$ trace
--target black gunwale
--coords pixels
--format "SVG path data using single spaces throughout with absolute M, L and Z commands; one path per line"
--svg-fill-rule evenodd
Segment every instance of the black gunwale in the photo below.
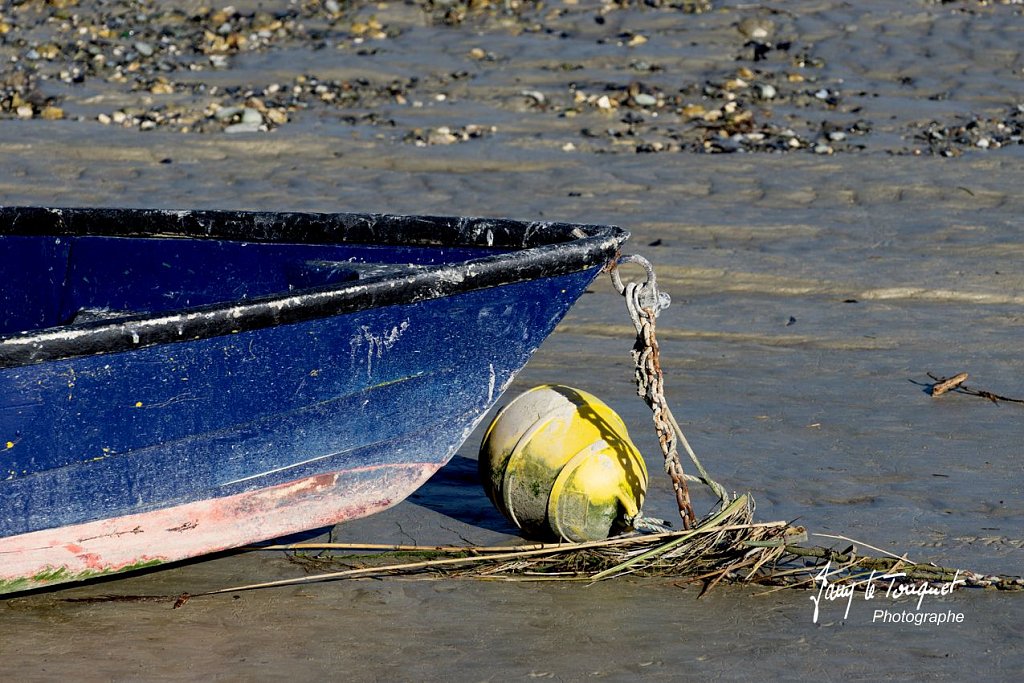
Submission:
M 234 241 L 321 244 L 351 243 L 373 245 L 499 248 L 511 250 L 454 264 L 419 267 L 415 272 L 366 279 L 249 299 L 243 302 L 214 304 L 158 313 L 0 335 L 0 369 L 91 355 L 122 352 L 161 344 L 191 341 L 393 305 L 411 303 L 540 278 L 569 274 L 606 264 L 614 258 L 629 233 L 614 226 L 483 218 L 373 214 L 205 210 L 183 211 L 119 208 L 0 207 L 0 235 L 202 238 Z

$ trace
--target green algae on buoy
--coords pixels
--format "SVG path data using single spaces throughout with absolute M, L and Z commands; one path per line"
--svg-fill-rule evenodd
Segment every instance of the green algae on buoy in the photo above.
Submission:
M 482 482 L 489 498 L 505 516 L 528 536 L 579 542 L 604 539 L 631 526 L 640 513 L 649 476 L 642 456 L 630 440 L 624 422 L 610 407 L 589 393 L 563 385 L 542 385 L 523 393 L 503 408 L 488 427 L 480 449 L 479 465 Z

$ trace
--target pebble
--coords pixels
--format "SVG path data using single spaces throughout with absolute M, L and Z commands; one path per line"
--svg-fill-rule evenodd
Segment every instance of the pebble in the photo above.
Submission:
M 745 37 L 754 40 L 763 42 L 769 38 L 774 31 L 775 26 L 774 22 L 768 19 L 756 18 L 747 18 L 740 21 L 737 27 L 738 31 Z
M 472 124 L 461 127 L 442 126 L 426 131 L 418 128 L 414 129 L 404 136 L 403 141 L 412 143 L 418 147 L 455 144 L 483 137 L 497 131 L 496 126 L 484 126 Z
M 455 143 L 460 139 L 453 134 L 450 128 L 446 126 L 442 126 L 428 133 L 427 137 L 425 142 L 430 145 L 446 145 Z
M 274 108 L 272 109 L 268 109 L 265 113 L 266 118 L 272 123 L 276 125 L 281 125 L 289 121 L 287 112 L 282 109 Z
M 244 110 L 242 107 L 223 107 L 214 112 L 214 118 L 220 121 L 225 121 L 233 118 Z
M 258 125 L 263 123 L 263 118 L 259 111 L 255 109 L 246 107 L 242 112 L 241 119 L 241 124 L 254 124 Z
M 524 96 L 531 99 L 538 105 L 543 105 L 546 103 L 547 99 L 543 92 L 536 90 L 525 90 L 520 93 Z
M 769 84 L 761 84 L 758 89 L 761 98 L 765 100 L 770 100 L 775 98 L 777 94 L 777 89 L 773 85 Z
M 224 128 L 224 132 L 227 134 L 254 133 L 260 131 L 260 124 L 252 122 L 239 122 L 241 123 L 232 124 Z

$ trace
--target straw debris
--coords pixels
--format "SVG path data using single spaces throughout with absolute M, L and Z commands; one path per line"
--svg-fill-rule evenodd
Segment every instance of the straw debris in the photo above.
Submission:
M 861 555 L 854 544 L 843 550 L 804 544 L 810 535 L 804 528 L 781 521 L 754 523 L 754 503 L 748 496 L 740 496 L 718 513 L 706 518 L 695 529 L 649 534 L 635 534 L 582 543 L 551 543 L 514 546 L 425 546 L 337 543 L 263 546 L 252 550 L 278 550 L 301 553 L 312 551 L 363 551 L 339 556 L 317 556 L 316 567 L 323 568 L 333 563 L 346 569 L 270 582 L 237 586 L 200 594 L 207 595 L 345 579 L 392 577 L 419 579 L 451 578 L 512 581 L 571 581 L 589 583 L 626 576 L 680 578 L 683 583 L 702 582 L 704 593 L 720 583 L 765 585 L 780 588 L 812 588 L 825 570 L 829 584 L 851 584 L 861 588 L 870 572 L 885 574 L 898 584 L 938 584 L 954 582 L 956 586 L 1024 591 L 1024 578 L 983 574 L 916 561 L 861 544 L 881 555 Z M 178 607 L 195 595 L 178 597 Z M 850 539 L 814 534 L 824 538 Z

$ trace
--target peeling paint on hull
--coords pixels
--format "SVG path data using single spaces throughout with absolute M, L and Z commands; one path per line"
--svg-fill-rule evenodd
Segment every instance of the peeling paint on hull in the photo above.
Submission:
M 253 492 L 170 507 L 165 509 L 41 531 L 0 539 L 0 593 L 26 590 L 162 564 L 232 548 L 301 530 L 327 526 L 379 512 L 399 502 L 425 482 L 441 465 L 436 463 L 370 467 L 315 476 Z

